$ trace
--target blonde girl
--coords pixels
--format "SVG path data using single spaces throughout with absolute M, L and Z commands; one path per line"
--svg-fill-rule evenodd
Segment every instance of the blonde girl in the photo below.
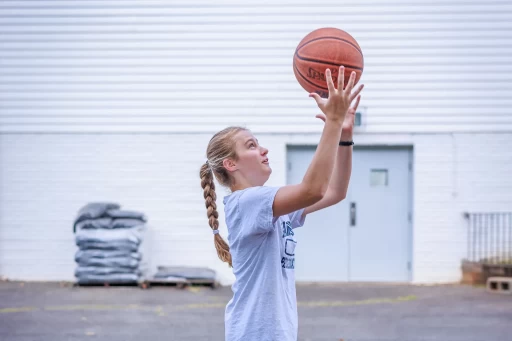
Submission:
M 201 185 L 203 189 L 209 223 L 213 231 L 215 246 L 220 259 L 232 266 L 235 278 L 232 288 L 234 294 L 225 309 L 225 341 L 236 341 L 297 340 L 298 322 L 294 272 L 296 239 L 293 230 L 303 225 L 307 214 L 335 204 L 344 199 L 350 178 L 352 154 L 352 132 L 355 111 L 359 102 L 362 85 L 353 91 L 355 74 L 351 74 L 348 84 L 344 87 L 344 68 L 340 67 L 336 88 L 329 69 L 325 73 L 330 96 L 325 99 L 314 93 L 310 94 L 315 100 L 322 113 L 316 116 L 326 122 L 314 156 L 301 183 L 279 187 L 269 187 L 264 185 L 271 173 L 267 149 L 260 145 L 258 140 L 249 130 L 239 127 L 229 127 L 215 134 L 207 146 L 207 160 L 200 170 Z M 228 243 L 219 235 L 214 176 L 220 184 L 230 189 L 230 194 L 223 198 L 228 235 Z M 355 98 L 355 105 L 349 107 Z

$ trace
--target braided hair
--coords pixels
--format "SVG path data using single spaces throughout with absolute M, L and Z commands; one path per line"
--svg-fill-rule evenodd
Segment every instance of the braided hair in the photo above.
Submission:
M 236 159 L 236 155 L 234 137 L 237 133 L 247 129 L 240 127 L 228 127 L 214 135 L 208 144 L 207 153 L 207 161 L 201 166 L 200 171 L 201 186 L 203 191 L 209 224 L 214 234 L 214 241 L 218 256 L 222 261 L 228 263 L 232 268 L 232 261 L 229 246 L 220 235 L 218 232 L 219 225 L 214 178 L 223 186 L 230 187 L 231 183 L 231 179 L 228 172 L 223 165 L 223 160 L 227 158 Z

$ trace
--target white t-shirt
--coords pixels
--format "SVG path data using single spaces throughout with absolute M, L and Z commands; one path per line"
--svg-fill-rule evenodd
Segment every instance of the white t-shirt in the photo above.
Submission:
M 297 341 L 298 323 L 295 284 L 295 250 L 297 243 L 292 229 L 303 225 L 305 220 L 301 218 L 304 209 L 277 218 L 273 217 L 272 205 L 279 187 L 258 186 L 236 191 L 224 198 L 226 222 L 229 234 L 228 240 L 232 257 L 233 269 L 236 280 L 232 287 L 234 295 L 227 305 L 225 315 L 225 341 L 232 341 L 275 341 Z

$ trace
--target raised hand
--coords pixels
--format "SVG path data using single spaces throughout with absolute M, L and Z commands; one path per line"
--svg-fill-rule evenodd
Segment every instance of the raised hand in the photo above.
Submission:
M 325 116 L 324 120 L 331 120 L 340 122 L 344 122 L 348 110 L 352 101 L 361 91 L 363 87 L 362 83 L 354 92 L 353 90 L 355 79 L 355 72 L 351 73 L 347 86 L 344 88 L 344 68 L 342 65 L 339 70 L 337 89 L 335 88 L 330 69 L 327 69 L 325 73 L 329 94 L 327 100 L 312 92 L 309 96 L 314 98 L 318 106 Z
M 360 101 L 361 95 L 357 95 L 357 97 L 353 105 L 348 109 L 342 125 L 342 134 L 347 134 L 352 135 L 355 120 L 355 116 Z M 315 116 L 325 122 L 327 117 L 323 114 L 318 114 Z

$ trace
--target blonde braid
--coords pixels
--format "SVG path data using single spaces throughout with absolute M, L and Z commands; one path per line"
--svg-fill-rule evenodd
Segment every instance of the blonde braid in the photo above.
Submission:
M 214 241 L 218 256 L 223 262 L 227 262 L 231 268 L 233 266 L 228 244 L 223 239 L 218 232 L 219 223 L 216 202 L 215 183 L 214 185 L 213 173 L 208 163 L 202 165 L 200 172 L 201 186 L 203 189 L 203 194 L 207 211 L 207 215 L 210 226 L 214 232 Z

